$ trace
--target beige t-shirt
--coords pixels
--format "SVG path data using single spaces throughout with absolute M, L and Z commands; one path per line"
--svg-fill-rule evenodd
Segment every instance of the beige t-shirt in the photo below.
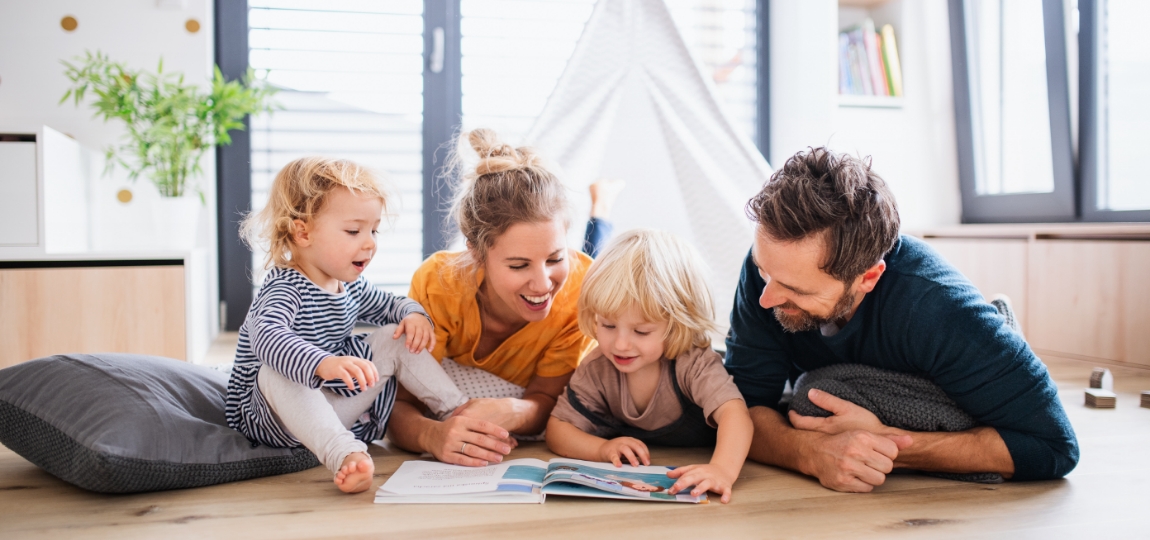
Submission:
M 672 382 L 671 363 L 665 359 L 660 361 L 662 369 L 655 392 L 643 414 L 639 414 L 627 385 L 627 375 L 621 372 L 596 348 L 582 361 L 569 382 L 569 387 L 587 409 L 602 417 L 613 417 L 639 429 L 650 431 L 662 428 L 679 419 L 684 412 L 674 390 Z M 730 400 L 743 398 L 724 366 L 719 354 L 707 348 L 694 348 L 680 355 L 676 360 L 676 371 L 680 388 L 685 398 L 701 407 L 709 425 L 715 426 L 711 416 L 718 407 Z M 551 415 L 575 426 L 582 431 L 602 437 L 615 436 L 609 428 L 597 426 L 572 407 L 564 390 Z

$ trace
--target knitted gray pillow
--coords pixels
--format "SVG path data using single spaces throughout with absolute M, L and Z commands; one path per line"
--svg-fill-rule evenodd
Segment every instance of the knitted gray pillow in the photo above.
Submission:
M 934 432 L 951 432 L 967 430 L 980 424 L 962 409 L 936 383 L 921 377 L 859 364 L 836 364 L 805 373 L 798 378 L 790 409 L 804 416 L 828 417 L 832 414 L 809 401 L 808 390 L 815 388 L 860 406 L 872 412 L 886 425 L 911 431 Z M 927 473 L 934 476 L 961 481 L 983 483 L 1003 483 L 1003 477 L 997 473 Z
M 230 428 L 225 419 L 226 373 L 166 358 L 108 353 L 91 355 L 71 354 L 41 358 L 0 370 L 0 443 L 62 480 L 94 492 L 127 493 L 195 487 L 304 470 L 320 464 L 313 454 L 304 448 L 289 449 L 254 446 L 242 434 Z

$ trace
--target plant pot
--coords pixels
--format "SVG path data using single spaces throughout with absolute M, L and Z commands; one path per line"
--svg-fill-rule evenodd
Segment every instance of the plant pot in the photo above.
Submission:
M 167 250 L 187 250 L 195 247 L 199 230 L 199 217 L 202 205 L 199 199 L 191 196 L 175 197 L 161 197 L 151 202 L 151 206 L 153 233 L 152 237 L 158 240 L 156 248 Z

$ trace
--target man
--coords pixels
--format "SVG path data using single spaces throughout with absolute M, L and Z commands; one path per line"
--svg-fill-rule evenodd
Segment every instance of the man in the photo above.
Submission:
M 841 491 L 870 492 L 895 468 L 956 473 L 998 473 L 1017 480 L 1060 478 L 1074 468 L 1078 459 L 1077 441 L 1046 369 L 1024 340 L 959 272 L 922 241 L 900 234 L 897 206 L 884 181 L 862 160 L 817 147 L 793 156 L 747 205 L 747 213 L 757 224 L 755 241 L 742 272 L 731 318 L 726 365 L 751 408 L 755 431 L 749 458 L 816 476 L 825 487 Z M 922 433 L 885 427 L 872 412 L 823 392 L 811 391 L 810 401 L 833 414 L 826 419 L 776 411 L 785 385 L 804 372 L 845 362 L 922 376 L 932 381 L 981 425 L 967 431 Z

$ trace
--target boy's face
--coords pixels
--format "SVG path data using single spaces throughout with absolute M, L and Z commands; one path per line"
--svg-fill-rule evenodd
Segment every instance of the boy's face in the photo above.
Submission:
M 596 316 L 596 337 L 600 352 L 610 360 L 618 370 L 624 373 L 633 373 L 646 369 L 658 369 L 658 362 L 663 358 L 664 348 L 664 338 L 667 332 L 668 322 L 651 322 L 644 319 L 636 307 L 632 307 L 615 317 Z
M 346 188 L 340 187 L 330 192 L 319 212 L 307 223 L 297 220 L 292 255 L 297 267 L 310 279 L 322 288 L 333 292 L 339 289 L 338 282 L 353 282 L 363 273 L 376 251 L 376 239 L 383 209 L 382 201 L 371 195 L 354 193 Z

